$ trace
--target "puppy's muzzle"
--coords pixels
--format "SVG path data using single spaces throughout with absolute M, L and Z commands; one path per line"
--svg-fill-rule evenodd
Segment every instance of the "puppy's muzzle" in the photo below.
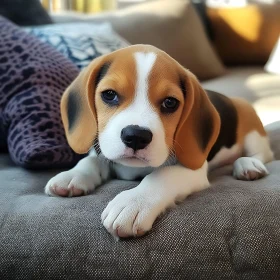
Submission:
M 137 125 L 130 125 L 122 129 L 121 134 L 121 139 L 124 144 L 128 147 L 133 149 L 134 151 L 144 149 L 152 141 L 153 135 L 151 131 L 145 128 L 141 127 Z

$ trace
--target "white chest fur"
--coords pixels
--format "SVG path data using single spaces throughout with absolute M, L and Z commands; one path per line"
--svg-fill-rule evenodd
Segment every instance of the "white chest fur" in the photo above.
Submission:
M 129 180 L 136 180 L 134 179 L 142 178 L 153 172 L 154 170 L 159 169 L 166 166 L 172 166 L 177 164 L 178 163 L 176 158 L 174 157 L 169 157 L 164 164 L 159 167 L 156 168 L 152 167 L 131 167 L 122 165 L 117 163 L 113 163 L 111 167 L 118 179 Z

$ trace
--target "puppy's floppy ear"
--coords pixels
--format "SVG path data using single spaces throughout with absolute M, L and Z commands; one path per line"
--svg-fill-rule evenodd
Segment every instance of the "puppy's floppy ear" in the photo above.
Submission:
M 177 158 L 181 164 L 188 168 L 195 170 L 201 167 L 205 161 L 218 136 L 220 128 L 220 119 L 219 114 L 209 99 L 206 93 L 203 89 L 194 75 L 187 70 L 185 75 L 182 78 L 181 82 L 185 97 L 185 102 L 182 114 L 175 135 L 174 147 Z
M 68 142 L 71 147 L 75 152 L 80 154 L 88 152 L 92 145 L 97 134 L 97 121 L 95 105 L 94 103 L 95 99 L 95 94 L 96 88 L 99 82 L 106 73 L 110 64 L 105 62 L 104 55 L 94 60 L 89 66 L 84 69 L 65 91 L 62 97 L 60 106 L 62 119 Z

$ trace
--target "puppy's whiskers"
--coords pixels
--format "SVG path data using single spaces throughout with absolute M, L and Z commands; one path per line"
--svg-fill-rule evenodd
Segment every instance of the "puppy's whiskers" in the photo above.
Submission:
M 165 138 L 170 139 L 180 147 L 183 152 L 183 148 L 178 141 L 177 142 L 174 138 L 168 137 Z M 171 149 L 172 151 L 176 158 L 176 150 L 175 152 L 174 148 L 168 148 L 170 152 Z

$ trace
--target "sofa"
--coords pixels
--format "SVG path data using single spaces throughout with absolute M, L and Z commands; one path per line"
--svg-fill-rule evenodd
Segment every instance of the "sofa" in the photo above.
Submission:
M 203 14 L 199 16 L 194 7 L 187 1 L 178 1 L 177 7 L 172 0 L 167 4 L 160 3 L 161 9 L 154 3 L 144 6 L 92 16 L 70 15 L 54 15 L 51 19 L 55 22 L 110 22 L 115 30 L 130 43 L 149 43 L 165 49 L 186 67 L 190 68 L 200 79 L 203 87 L 221 92 L 229 96 L 237 96 L 245 98 L 253 104 L 265 125 L 275 156 L 275 160 L 266 164 L 270 174 L 266 177 L 253 182 L 238 181 L 231 176 L 232 166 L 227 166 L 215 170 L 209 174 L 211 187 L 201 192 L 194 194 L 158 218 L 150 232 L 141 238 L 122 239 L 117 242 L 102 226 L 100 216 L 107 203 L 119 192 L 135 187 L 138 182 L 114 180 L 102 185 L 93 193 L 87 196 L 72 198 L 49 197 L 45 195 L 43 189 L 48 180 L 63 169 L 27 170 L 14 164 L 7 152 L 0 155 L 0 279 L 253 279 L 280 279 L 280 114 L 280 75 L 267 72 L 264 68 L 264 64 L 244 64 L 225 66 L 213 46 L 213 42 L 203 23 Z M 194 20 L 199 34 L 204 33 L 203 38 L 192 37 L 191 41 L 201 47 L 204 51 L 197 50 L 185 40 L 185 36 L 194 36 L 187 20 Z M 205 47 L 205 39 L 209 45 Z

